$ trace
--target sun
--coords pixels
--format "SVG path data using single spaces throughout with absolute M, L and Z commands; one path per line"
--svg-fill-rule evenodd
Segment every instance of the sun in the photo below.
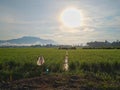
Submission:
M 81 17 L 80 10 L 76 8 L 72 7 L 71 8 L 67 8 L 64 10 L 62 12 L 60 16 L 60 20 L 64 26 L 68 27 L 69 28 L 73 28 L 80 27 L 81 21 Z

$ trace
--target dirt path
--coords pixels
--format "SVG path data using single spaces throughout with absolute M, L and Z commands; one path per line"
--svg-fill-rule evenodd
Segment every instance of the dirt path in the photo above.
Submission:
M 3 83 L 3 85 L 1 85 L 1 88 L 8 89 L 9 87 L 9 90 L 102 90 L 102 87 L 101 89 L 97 89 L 100 88 L 100 86 L 101 86 L 105 83 L 101 80 L 99 80 L 92 78 L 91 79 L 87 77 L 88 78 L 84 78 L 80 76 L 76 76 L 70 75 L 72 76 L 55 75 L 40 75 L 42 76 L 38 77 L 26 79 L 15 81 L 8 83 Z M 116 84 L 114 85 L 118 84 L 119 87 L 120 85 L 120 83 L 117 83 L 105 82 L 113 85 Z M 113 89 L 115 90 L 117 90 L 120 88 L 116 86 L 117 89 Z M 110 90 L 110 88 L 109 88 L 105 90 Z

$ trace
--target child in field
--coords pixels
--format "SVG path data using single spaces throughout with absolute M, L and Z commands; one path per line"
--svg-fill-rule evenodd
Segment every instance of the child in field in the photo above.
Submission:
M 39 65 L 39 66 L 43 64 L 44 64 L 45 61 L 43 56 L 39 57 L 37 61 L 37 65 Z
M 66 50 L 66 54 L 63 67 L 63 70 L 68 71 L 69 66 L 68 63 L 68 52 Z

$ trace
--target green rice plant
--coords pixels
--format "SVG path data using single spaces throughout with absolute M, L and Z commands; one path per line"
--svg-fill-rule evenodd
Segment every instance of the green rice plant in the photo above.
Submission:
M 47 71 L 45 70 L 48 69 L 49 69 L 49 73 L 65 73 L 63 70 L 63 66 L 66 50 L 59 50 L 56 48 L 0 48 L 0 79 L 8 80 L 11 73 L 12 73 L 13 79 L 16 79 L 25 78 L 39 76 Z M 89 72 L 89 73 L 93 73 L 96 75 L 97 73 L 105 73 L 109 75 L 114 79 L 119 79 L 120 71 L 120 50 L 112 49 L 109 50 L 105 49 L 83 49 L 79 49 L 75 50 L 68 50 L 68 56 L 69 72 L 68 70 L 67 74 L 83 74 Z M 43 56 L 45 59 L 45 63 L 41 66 L 37 66 L 37 64 L 36 63 L 39 56 Z M 101 75 L 97 75 L 101 77 L 101 78 L 107 76 L 105 77 L 109 77 L 109 76 L 102 74 Z

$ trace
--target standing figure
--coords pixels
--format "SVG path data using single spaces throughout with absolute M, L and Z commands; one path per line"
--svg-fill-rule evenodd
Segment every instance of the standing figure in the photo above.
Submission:
M 39 57 L 37 61 L 37 65 L 40 66 L 43 64 L 44 64 L 45 61 L 43 56 L 42 56 L 40 57 Z
M 64 62 L 63 69 L 64 71 L 68 71 L 69 66 L 68 63 L 68 52 L 66 50 L 66 54 Z

